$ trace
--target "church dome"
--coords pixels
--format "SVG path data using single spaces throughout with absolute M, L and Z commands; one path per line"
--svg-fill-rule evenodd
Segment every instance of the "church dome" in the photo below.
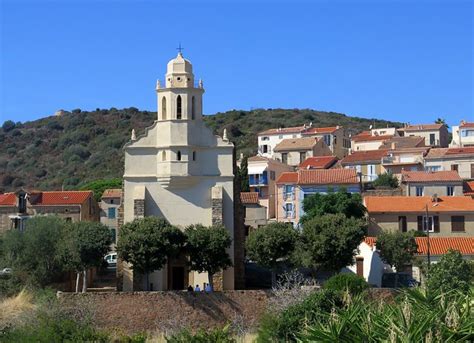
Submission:
M 192 75 L 192 65 L 190 61 L 184 58 L 181 52 L 179 53 L 178 53 L 177 57 L 169 61 L 167 65 L 167 74 L 184 73 L 191 73 Z

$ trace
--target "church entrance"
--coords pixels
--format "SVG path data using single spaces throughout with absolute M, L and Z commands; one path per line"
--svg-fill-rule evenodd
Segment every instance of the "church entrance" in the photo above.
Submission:
M 189 281 L 189 276 L 187 264 L 187 259 L 185 254 L 180 254 L 179 256 L 174 258 L 170 258 L 168 262 L 168 290 L 185 290 Z
M 171 288 L 173 290 L 181 290 L 185 289 L 185 268 L 183 267 L 172 267 L 172 271 Z

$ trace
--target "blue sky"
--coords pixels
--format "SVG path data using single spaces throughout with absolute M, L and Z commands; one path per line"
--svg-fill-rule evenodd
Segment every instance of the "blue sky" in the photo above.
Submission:
M 431 122 L 438 117 L 445 118 L 451 126 L 463 119 L 474 120 L 473 57 L 473 5 L 471 1 L 450 0 L 442 1 L 231 1 L 51 1 L 1 0 L 1 43 L 0 122 L 9 119 L 22 122 L 50 115 L 60 108 L 68 110 L 135 106 L 140 109 L 157 110 L 154 89 L 156 79 L 163 79 L 167 61 L 175 56 L 178 43 L 183 43 L 185 57 L 193 62 L 196 78 L 203 78 L 205 87 L 204 110 L 206 114 L 233 109 L 268 108 L 308 108 L 345 113 L 349 115 L 380 118 L 414 123 Z

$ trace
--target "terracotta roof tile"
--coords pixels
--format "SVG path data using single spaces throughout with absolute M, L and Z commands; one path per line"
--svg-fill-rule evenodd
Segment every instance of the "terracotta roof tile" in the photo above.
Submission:
M 302 185 L 311 185 L 350 184 L 358 184 L 358 179 L 356 171 L 352 169 L 314 169 L 312 170 L 301 170 L 294 172 L 282 173 L 277 182 L 278 184 L 287 183 Z
M 0 206 L 16 206 L 17 200 L 16 194 L 14 193 L 3 193 L 5 194 L 0 194 Z
M 242 204 L 258 204 L 258 192 L 241 192 L 240 195 L 240 199 Z
M 402 182 L 437 182 L 450 181 L 448 182 L 455 181 L 462 182 L 462 178 L 459 175 L 457 171 L 438 171 L 434 172 L 420 171 L 402 171 Z
M 472 156 L 474 159 L 474 147 L 465 147 L 463 148 L 444 148 L 430 149 L 429 153 L 426 155 L 425 159 L 429 159 L 450 158 L 454 158 L 460 156 Z
M 122 190 L 120 189 L 106 189 L 103 193 L 101 198 L 120 198 L 122 193 Z
M 381 158 L 387 156 L 388 156 L 388 150 L 380 149 L 378 150 L 356 151 L 342 159 L 341 162 L 342 165 L 373 162 L 381 163 Z
M 441 124 L 418 124 L 414 125 L 409 125 L 399 130 L 408 131 L 415 131 L 434 130 L 438 130 L 440 129 L 445 125 Z
M 275 152 L 282 151 L 286 151 L 306 149 L 307 150 L 312 149 L 316 144 L 318 140 L 317 138 L 311 137 L 304 137 L 306 138 L 285 139 L 275 146 L 274 150 Z
M 248 161 L 267 161 L 271 159 L 261 156 L 253 156 L 248 158 Z
M 430 237 L 430 255 L 442 255 L 447 253 L 449 249 L 458 250 L 461 254 L 466 255 L 474 255 L 474 237 Z M 418 247 L 417 252 L 418 255 L 427 255 L 427 237 L 415 237 L 416 242 Z M 365 237 L 363 241 L 372 247 L 376 244 L 377 237 Z
M 464 195 L 469 196 L 470 196 L 474 195 L 474 181 L 468 181 L 464 183 Z
M 300 133 L 305 130 L 305 127 L 303 126 L 299 126 L 295 127 L 279 128 L 273 129 L 269 129 L 258 133 L 259 137 L 261 135 L 268 135 L 283 134 L 296 133 Z
M 438 197 L 437 203 L 433 202 L 431 197 L 399 196 L 392 196 L 388 197 L 378 196 L 368 196 L 363 199 L 369 213 L 417 213 L 424 212 L 427 204 L 430 212 L 470 212 L 474 211 L 474 199 L 463 196 L 454 196 Z
M 299 165 L 299 168 L 304 169 L 326 169 L 330 167 L 337 161 L 337 157 L 333 156 L 318 156 L 316 157 L 310 157 L 308 158 Z
M 80 204 L 84 203 L 87 199 L 93 195 L 92 191 L 50 191 L 46 192 L 42 192 L 38 194 L 35 194 L 34 201 L 32 205 L 36 206 L 55 205 L 71 205 Z M 32 202 L 33 197 L 34 196 L 30 197 L 30 202 Z
M 446 155 L 459 155 L 472 154 L 474 157 L 474 147 L 465 147 L 461 148 L 449 148 L 446 153 Z
M 311 127 L 306 130 L 301 134 L 305 135 L 318 134 L 328 133 L 332 133 L 341 128 L 342 127 L 325 127 L 319 128 L 315 127 Z
M 363 134 L 359 134 L 359 135 L 354 136 L 350 139 L 355 142 L 375 141 L 384 141 L 390 139 L 394 137 L 393 135 L 373 135 L 375 136 Z
M 390 139 L 384 142 L 379 149 L 393 149 L 393 145 L 395 149 L 406 148 L 425 147 L 425 139 L 424 137 L 414 136 L 408 136 L 406 137 L 393 137 Z
M 463 128 L 474 128 L 474 122 L 463 122 L 465 123 L 461 123 L 460 127 Z

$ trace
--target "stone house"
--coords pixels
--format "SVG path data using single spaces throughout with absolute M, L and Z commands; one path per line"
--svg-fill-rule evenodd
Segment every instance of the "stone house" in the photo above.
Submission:
M 474 145 L 473 147 L 455 148 L 432 148 L 425 157 L 424 160 L 425 169 L 429 171 L 445 171 L 454 170 L 458 172 L 460 177 L 464 179 L 474 179 Z
M 416 171 L 404 171 L 402 174 L 402 185 L 405 189 L 405 194 L 408 196 L 459 196 L 463 195 L 463 181 L 456 171 L 440 171 L 436 172 Z
M 121 205 L 122 191 L 121 189 L 106 189 L 103 193 L 101 198 L 100 207 L 100 222 L 106 226 L 109 227 L 112 233 L 113 241 L 113 245 L 117 244 L 116 243 L 117 232 L 119 228 L 119 210 Z
M 449 143 L 448 139 L 449 135 L 447 126 L 444 124 L 418 124 L 414 125 L 408 125 L 402 128 L 398 129 L 398 133 L 402 136 L 406 137 L 415 136 L 424 138 L 424 143 L 429 146 L 434 147 L 447 147 Z
M 268 219 L 275 218 L 275 204 L 276 204 L 274 191 L 276 179 L 284 172 L 292 171 L 294 168 L 277 160 L 268 158 L 261 156 L 254 156 L 249 158 L 248 159 L 248 171 L 250 192 L 257 192 L 258 196 L 258 202 L 261 206 L 266 208 L 266 218 Z
M 0 194 L 0 233 L 10 229 L 16 229 L 23 230 L 26 221 L 31 217 L 39 215 L 56 215 L 68 221 L 99 221 L 99 207 L 93 196 L 92 191 L 34 191 L 30 192 L 23 190 L 12 193 Z
M 369 235 L 376 236 L 383 230 L 408 232 L 412 230 L 417 231 L 425 231 L 429 230 L 433 237 L 449 237 L 458 236 L 463 237 L 474 236 L 474 199 L 464 196 L 446 196 L 442 197 L 420 196 L 393 196 L 389 197 L 373 196 L 366 196 L 363 200 L 368 212 L 369 228 Z
M 299 170 L 295 172 L 287 172 L 282 174 L 278 179 L 276 183 L 277 204 L 276 207 L 276 217 L 277 221 L 290 222 L 296 227 L 304 214 L 303 207 L 303 202 L 304 198 L 317 193 L 326 193 L 343 189 L 351 193 L 360 193 L 360 185 L 359 178 L 355 170 L 351 169 L 330 169 L 328 170 Z
M 328 146 L 324 143 L 323 139 L 311 137 L 306 137 L 302 138 L 288 139 L 283 140 L 275 147 L 273 157 L 285 164 L 295 167 L 299 166 L 308 157 L 332 155 L 332 153 Z
M 241 203 L 245 208 L 245 226 L 248 227 L 257 228 L 267 224 L 267 208 L 263 206 L 259 203 L 259 194 L 256 192 L 241 192 L 240 195 Z

